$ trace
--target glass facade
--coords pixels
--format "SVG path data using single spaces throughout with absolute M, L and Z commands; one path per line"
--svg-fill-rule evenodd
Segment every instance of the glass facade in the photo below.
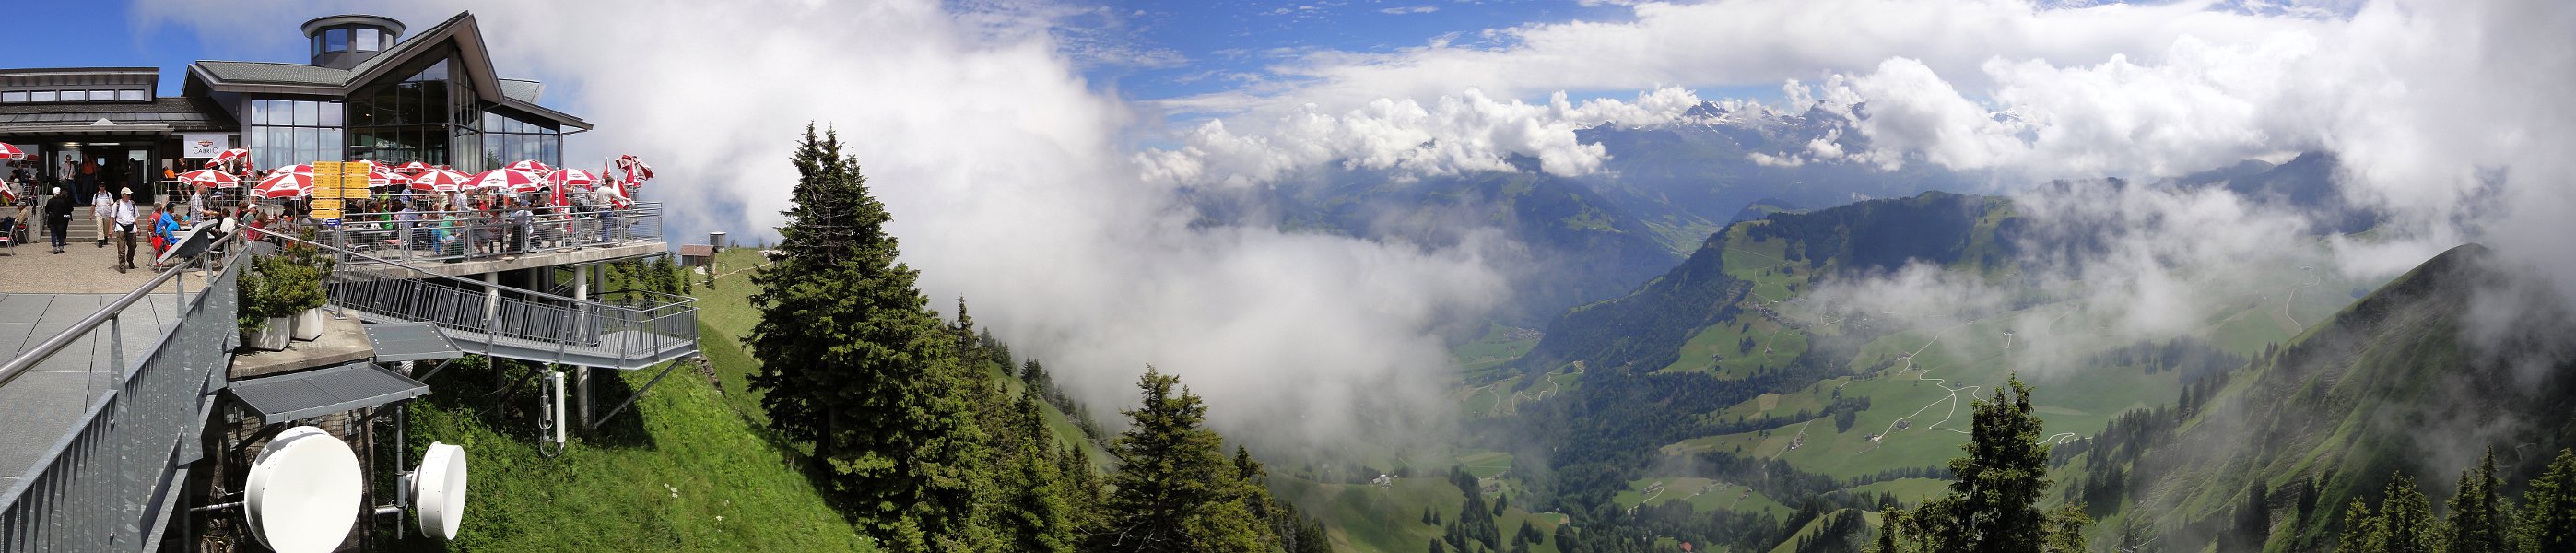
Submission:
M 253 99 L 251 103 L 250 115 L 244 126 L 244 140 L 253 154 L 254 166 L 262 169 L 322 161 L 343 160 L 344 127 L 342 103 L 333 101 L 270 99 Z
M 449 150 L 451 139 L 457 135 L 453 119 L 460 103 L 471 110 L 472 93 L 450 77 L 448 63 L 442 60 L 399 82 L 365 88 L 351 96 L 349 106 L 351 139 L 350 158 L 398 163 L 417 161 L 433 165 L 451 165 Z
M 483 132 L 480 148 L 485 168 L 500 167 L 519 160 L 536 160 L 551 166 L 560 166 L 560 132 L 556 127 L 543 123 L 527 121 L 497 112 L 485 111 L 482 115 L 481 125 Z

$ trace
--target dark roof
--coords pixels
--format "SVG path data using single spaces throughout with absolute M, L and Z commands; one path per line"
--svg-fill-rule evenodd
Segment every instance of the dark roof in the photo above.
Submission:
M 710 257 L 715 253 L 713 245 L 705 244 L 683 244 L 679 251 L 679 255 L 687 257 Z
M 521 79 L 501 79 L 491 76 L 489 54 L 483 51 L 480 32 L 471 12 L 464 12 L 425 29 L 346 70 L 303 64 L 227 61 L 197 61 L 191 71 L 203 77 L 218 90 L 237 92 L 292 93 L 346 96 L 367 83 L 400 76 L 383 74 L 395 66 L 425 53 L 438 51 L 436 45 L 452 41 L 462 50 L 452 71 L 464 71 L 474 76 L 477 93 L 485 100 L 554 120 L 561 125 L 586 129 L 592 125 L 574 116 L 537 105 L 536 100 L 543 87 L 539 82 Z
M 210 100 L 197 97 L 160 97 L 151 102 L 38 103 L 0 104 L 0 124 L 12 127 L 47 126 L 85 126 L 104 118 L 121 125 L 135 124 L 167 125 L 178 131 L 232 130 L 239 127 L 225 112 Z
M 340 87 L 346 84 L 353 75 L 352 71 L 304 64 L 205 60 L 196 62 L 195 66 L 213 78 L 230 83 L 257 83 L 320 87 Z

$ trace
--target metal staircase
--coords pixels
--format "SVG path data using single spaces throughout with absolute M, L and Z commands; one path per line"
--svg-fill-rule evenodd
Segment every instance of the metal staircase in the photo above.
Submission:
M 372 322 L 430 322 L 467 351 L 522 361 L 635 370 L 694 355 L 698 350 L 694 298 L 636 291 L 610 293 L 596 299 L 577 298 L 444 275 L 410 264 L 352 252 L 342 248 L 279 236 L 277 240 L 304 243 L 336 254 L 342 261 L 325 281 L 331 305 Z

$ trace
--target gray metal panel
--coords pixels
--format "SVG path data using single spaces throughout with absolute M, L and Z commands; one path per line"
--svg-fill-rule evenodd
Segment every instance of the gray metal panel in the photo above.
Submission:
M 352 363 L 340 366 L 234 382 L 229 388 L 232 394 L 268 422 L 300 419 L 370 407 L 417 397 L 427 393 L 427 386 L 369 363 Z
M 342 86 L 353 76 L 349 70 L 337 69 L 303 64 L 206 60 L 196 62 L 196 66 L 210 75 L 227 82 L 248 83 L 270 83 L 309 86 Z
M 499 79 L 499 84 L 505 97 L 516 100 L 533 104 L 538 102 L 543 89 L 542 83 L 534 80 L 514 79 Z
M 366 324 L 365 329 L 375 351 L 374 361 L 381 363 L 445 359 L 459 357 L 466 353 L 439 331 L 434 323 L 424 322 Z M 0 335 L 0 339 L 5 339 L 5 335 Z

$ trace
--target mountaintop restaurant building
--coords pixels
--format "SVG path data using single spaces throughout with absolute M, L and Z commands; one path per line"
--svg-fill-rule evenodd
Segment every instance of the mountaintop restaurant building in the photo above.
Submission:
M 371 160 L 395 163 L 418 161 L 474 173 L 523 159 L 561 166 L 561 136 L 591 129 L 589 122 L 538 104 L 544 85 L 534 80 L 498 78 L 473 14 L 466 11 L 412 35 L 402 22 L 374 15 L 337 15 L 309 20 L 300 27 L 311 47 L 308 64 L 201 60 L 189 65 L 180 97 L 156 97 L 160 72 L 153 67 L 0 69 L 0 139 L 28 153 L 37 182 L 62 184 L 84 204 L 95 186 L 137 188 L 161 180 L 162 170 L 187 171 L 227 148 L 248 148 L 254 168 L 263 169 L 318 161 Z

